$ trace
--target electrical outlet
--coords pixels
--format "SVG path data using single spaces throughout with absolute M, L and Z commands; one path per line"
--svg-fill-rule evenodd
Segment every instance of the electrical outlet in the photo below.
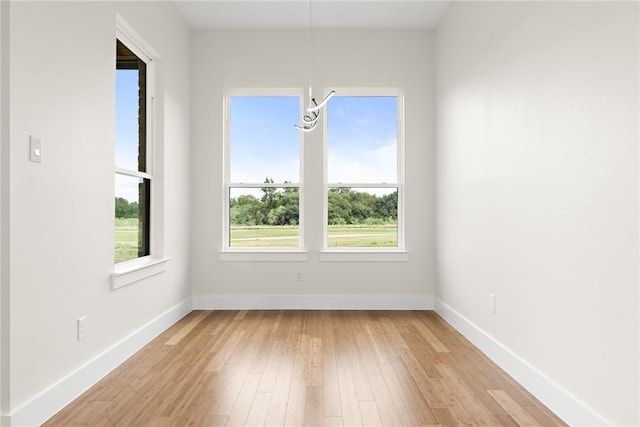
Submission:
M 303 281 L 303 276 L 302 272 L 297 272 L 296 275 L 296 281 Z
M 495 294 L 490 293 L 489 296 L 489 311 L 492 313 L 496 313 L 496 298 Z
M 77 321 L 77 340 L 79 341 L 84 340 L 87 336 L 87 317 L 85 316 L 80 318 Z

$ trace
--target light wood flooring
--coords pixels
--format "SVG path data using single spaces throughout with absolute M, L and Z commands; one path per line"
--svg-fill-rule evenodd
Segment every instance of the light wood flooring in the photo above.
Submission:
M 565 424 L 432 311 L 194 311 L 158 337 L 47 422 L 44 426 L 263 426 L 413 426 L 436 425 L 520 426 L 557 426 Z

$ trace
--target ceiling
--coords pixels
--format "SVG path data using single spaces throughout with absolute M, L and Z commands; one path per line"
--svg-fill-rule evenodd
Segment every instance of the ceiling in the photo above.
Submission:
M 288 30 L 309 28 L 310 10 L 313 29 L 386 29 L 390 30 L 405 29 L 433 29 L 440 21 L 452 0 L 282 0 L 278 1 L 264 0 L 174 0 L 175 4 L 193 29 Z

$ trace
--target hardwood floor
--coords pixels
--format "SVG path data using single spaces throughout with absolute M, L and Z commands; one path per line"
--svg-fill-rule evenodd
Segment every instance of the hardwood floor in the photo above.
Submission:
M 564 423 L 432 311 L 194 311 L 149 344 L 47 422 L 46 426 L 226 426 L 386 426 L 463 425 L 496 426 L 558 426 Z

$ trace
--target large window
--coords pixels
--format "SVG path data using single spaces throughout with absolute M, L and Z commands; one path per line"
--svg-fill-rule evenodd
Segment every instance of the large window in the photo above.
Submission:
M 143 59 L 118 39 L 116 45 L 116 61 L 115 74 L 116 88 L 115 195 L 115 248 L 114 257 L 116 263 L 127 261 L 150 255 L 150 214 L 152 177 L 148 152 L 148 124 L 147 67 L 148 59 Z
M 267 93 L 254 91 L 245 91 L 238 93 L 230 93 L 226 96 L 225 215 L 225 248 L 298 248 L 302 247 L 300 203 L 300 184 L 301 134 L 292 124 L 298 123 L 301 110 L 300 97 L 296 92 L 271 91 Z
M 395 251 L 402 254 L 404 248 L 403 199 L 403 98 L 400 89 L 340 89 L 322 111 L 323 126 L 318 126 L 312 134 L 301 132 L 293 126 L 301 121 L 303 91 L 271 89 L 249 90 L 228 90 L 225 99 L 224 232 L 223 250 L 249 253 L 253 251 L 284 251 L 306 247 L 303 241 L 305 233 L 309 244 L 325 250 L 320 258 L 333 259 L 345 251 L 384 252 Z M 302 148 L 306 144 L 321 144 L 324 139 L 324 158 L 320 157 L 321 147 L 311 148 L 307 155 L 310 184 L 325 189 L 323 194 L 312 193 L 311 205 L 319 207 L 318 211 L 309 213 L 311 224 L 307 233 L 303 229 L 302 200 L 304 193 L 301 179 L 304 160 Z
M 326 176 L 325 248 L 387 248 L 403 249 L 402 216 L 402 97 L 397 93 L 384 93 L 380 95 L 370 95 L 366 92 L 353 95 L 341 91 L 328 102 L 327 111 L 325 156 Z

